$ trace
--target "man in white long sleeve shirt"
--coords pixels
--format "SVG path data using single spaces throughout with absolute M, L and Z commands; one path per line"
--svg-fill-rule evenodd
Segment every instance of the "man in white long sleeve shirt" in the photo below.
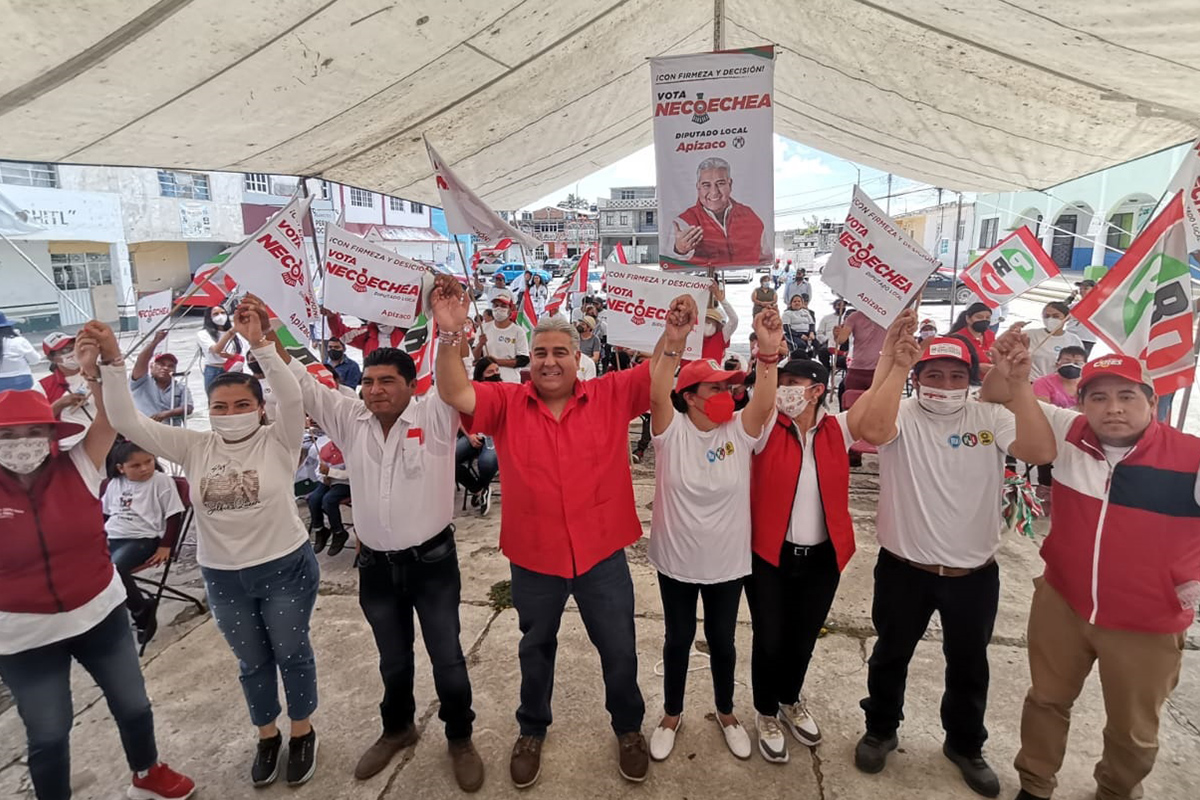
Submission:
M 362 401 L 326 388 L 280 347 L 262 360 L 284 358 L 300 384 L 306 411 L 343 453 L 354 504 L 355 532 L 361 546 L 356 561 L 360 579 L 360 604 L 376 640 L 385 690 L 380 709 L 384 732 L 359 760 L 354 776 L 362 781 L 382 771 L 399 751 L 416 743 L 413 651 L 415 610 L 431 664 L 456 779 L 463 791 L 477 791 L 484 778 L 483 765 L 472 743 L 472 692 L 460 643 L 459 607 L 461 584 L 452 526 L 456 435 L 460 416 L 435 393 L 414 397 L 416 369 L 410 356 L 395 348 L 378 348 L 363 360 Z

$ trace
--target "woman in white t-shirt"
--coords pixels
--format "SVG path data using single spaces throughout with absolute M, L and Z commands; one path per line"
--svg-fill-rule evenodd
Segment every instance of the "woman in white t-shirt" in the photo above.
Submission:
M 744 578 L 751 570 L 750 464 L 755 442 L 763 435 L 774 409 L 778 360 L 784 331 L 777 309 L 768 307 L 753 318 L 761 352 L 756 366 L 754 395 L 743 411 L 735 412 L 730 387 L 745 380 L 745 372 L 723 370 L 713 359 L 694 360 L 673 376 L 682 349 L 669 342 L 651 377 L 651 426 L 656 463 L 656 483 L 648 558 L 658 571 L 666 634 L 663 651 L 664 715 L 651 737 L 650 757 L 661 761 L 670 755 L 680 726 L 690 653 L 696 630 L 697 602 L 702 597 L 718 721 L 729 749 L 741 760 L 751 756 L 751 740 L 733 712 L 735 653 L 734 637 Z
M 41 356 L 25 338 L 18 333 L 4 314 L 0 311 L 0 392 L 8 390 L 28 390 L 34 387 L 31 367 L 40 362 Z
M 226 310 L 221 306 L 215 306 L 205 311 L 202 328 L 197 333 L 197 340 L 203 355 L 203 378 L 206 392 L 214 379 L 224 372 L 230 371 L 241 359 L 241 346 Z
M 281 712 L 277 685 L 281 676 L 291 725 L 286 772 L 289 785 L 303 784 L 315 773 L 316 735 L 309 719 L 318 705 L 315 663 L 308 629 L 319 583 L 319 569 L 306 530 L 297 513 L 293 493 L 293 479 L 305 424 L 300 385 L 279 359 L 264 359 L 261 354 L 274 346 L 264 335 L 265 314 L 258 303 L 245 301 L 235 312 L 235 330 L 249 342 L 277 399 L 278 418 L 266 423 L 261 385 L 250 373 L 223 373 L 207 388 L 211 431 L 204 432 L 162 425 L 135 411 L 117 341 L 109 328 L 99 343 L 107 366 L 101 367 L 110 417 L 115 428 L 150 452 L 181 465 L 188 480 L 197 523 L 197 554 L 214 620 L 239 662 L 240 680 L 252 723 L 258 728 L 259 742 L 250 778 L 255 786 L 269 785 L 278 776 L 282 736 L 275 723 Z
M 1042 312 L 1043 328 L 1027 331 L 1031 360 L 1030 380 L 1035 381 L 1043 376 L 1055 373 L 1059 356 L 1064 347 L 1083 347 L 1083 343 L 1079 336 L 1065 329 L 1070 308 L 1066 303 L 1054 301 L 1046 304 Z

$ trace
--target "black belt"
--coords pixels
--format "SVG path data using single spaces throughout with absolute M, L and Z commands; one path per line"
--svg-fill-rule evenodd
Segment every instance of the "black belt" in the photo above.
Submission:
M 815 545 L 799 545 L 784 541 L 781 551 L 781 559 L 786 557 L 797 558 L 806 558 L 817 555 L 829 549 L 832 549 L 832 541 L 827 539 L 826 541 Z
M 364 544 L 360 544 L 361 552 L 375 558 L 394 564 L 421 560 L 423 556 L 452 541 L 455 527 L 452 522 L 436 535 L 416 546 L 399 550 L 375 550 Z

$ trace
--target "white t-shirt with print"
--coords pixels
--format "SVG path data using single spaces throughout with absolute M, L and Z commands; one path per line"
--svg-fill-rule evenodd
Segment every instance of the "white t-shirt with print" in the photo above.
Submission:
M 173 479 L 163 473 L 155 471 L 148 481 L 133 481 L 123 476 L 112 479 L 107 486 L 103 499 L 103 512 L 106 517 L 105 529 L 109 539 L 159 538 L 165 533 L 167 517 L 184 512 L 184 507 Z
M 520 355 L 529 356 L 529 344 L 526 330 L 515 322 L 502 330 L 494 323 L 484 322 L 481 328 L 487 339 L 485 347 L 486 354 L 495 359 L 512 359 Z M 521 383 L 519 367 L 500 367 L 500 373 L 504 382 Z
M 962 568 L 980 567 L 995 555 L 1004 525 L 1001 510 L 1005 455 L 1015 438 L 1015 417 L 1001 405 L 968 400 L 960 413 L 940 416 L 923 410 L 915 397 L 901 401 L 897 421 L 898 437 L 879 447 L 880 492 L 877 516 L 878 544 L 897 555 L 917 563 Z
M 648 558 L 658 571 L 678 581 L 705 584 L 724 582 L 742 578 L 751 571 L 750 465 L 756 439 L 745 432 L 739 411 L 733 419 L 708 432 L 699 430 L 685 414 L 676 412 L 666 431 L 652 438 L 656 461 L 655 492 Z M 764 435 L 769 435 L 770 425 L 764 427 Z
M 1027 332 L 1031 357 L 1030 381 L 1033 381 L 1056 371 L 1056 363 L 1062 349 L 1069 346 L 1082 347 L 1083 343 L 1080 337 L 1068 330 L 1057 336 L 1052 335 L 1044 329 L 1035 329 Z

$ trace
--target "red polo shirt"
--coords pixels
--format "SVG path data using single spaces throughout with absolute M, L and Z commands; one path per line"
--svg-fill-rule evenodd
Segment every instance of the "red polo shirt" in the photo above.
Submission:
M 650 361 L 632 369 L 611 372 L 597 379 L 577 382 L 560 419 L 555 419 L 530 383 L 475 382 L 476 414 L 462 418 L 469 432 L 493 435 L 504 486 L 500 546 L 509 561 L 531 571 L 568 578 L 583 574 L 600 561 L 637 540 L 643 534 L 636 510 L 629 464 L 629 422 L 649 409 Z

